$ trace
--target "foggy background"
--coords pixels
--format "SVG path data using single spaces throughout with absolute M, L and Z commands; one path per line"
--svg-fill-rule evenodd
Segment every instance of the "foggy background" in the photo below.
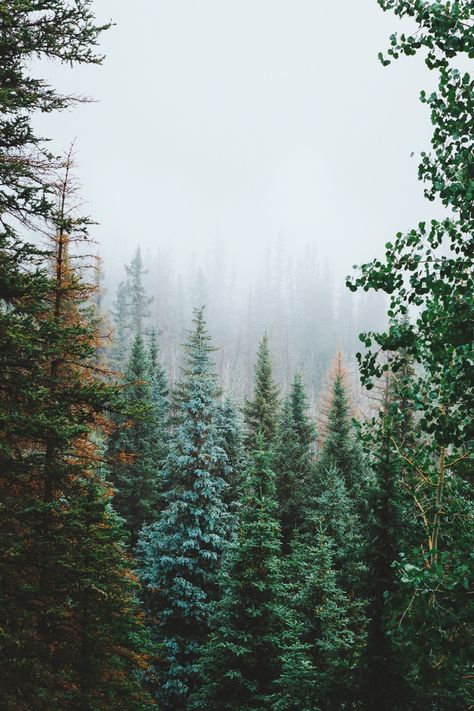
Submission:
M 358 328 L 380 326 L 384 305 L 376 296 L 362 303 L 344 289 L 344 277 L 352 267 L 382 253 L 384 244 L 397 232 L 433 215 L 433 207 L 425 201 L 417 176 L 417 153 L 429 148 L 429 112 L 418 100 L 420 89 L 430 89 L 432 80 L 421 55 L 383 69 L 376 56 L 388 46 L 390 33 L 411 27 L 382 12 L 375 0 L 238 0 L 96 0 L 97 20 L 117 23 L 103 35 L 100 50 L 107 56 L 102 67 L 73 68 L 44 64 L 40 71 L 68 94 L 88 95 L 96 101 L 55 117 L 40 117 L 39 124 L 45 135 L 55 135 L 54 148 L 64 149 L 75 139 L 77 170 L 88 213 L 101 224 L 92 231 L 104 263 L 106 302 L 110 307 L 118 283 L 124 278 L 124 267 L 139 245 L 149 270 L 147 286 L 155 298 L 153 320 L 162 333 L 164 349 L 182 338 L 182 328 L 168 338 L 174 317 L 166 304 L 181 288 L 184 326 L 201 295 L 195 291 L 200 277 L 214 314 L 211 325 L 229 372 L 238 367 L 224 354 L 229 337 L 236 341 L 238 331 L 247 334 L 241 367 L 249 371 L 244 384 L 228 386 L 248 391 L 254 350 L 263 329 L 275 331 L 277 371 L 285 383 L 294 368 L 307 369 L 316 384 L 336 347 L 342 347 L 349 359 L 355 353 Z M 313 347 L 325 352 L 314 362 L 301 366 L 310 345 L 297 343 L 290 359 L 286 343 L 297 337 L 289 328 L 296 318 L 289 301 L 302 302 L 303 281 L 313 296 L 298 308 L 307 309 L 299 327 L 302 335 L 312 331 Z M 219 324 L 227 317 L 230 323 L 225 334 Z M 174 379 L 171 355 L 166 364 Z

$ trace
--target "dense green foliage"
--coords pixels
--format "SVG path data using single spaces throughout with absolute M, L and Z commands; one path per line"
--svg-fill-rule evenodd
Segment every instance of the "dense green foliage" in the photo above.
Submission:
M 108 441 L 108 456 L 111 461 L 109 468 L 109 477 L 117 491 L 114 501 L 115 509 L 124 518 L 131 550 L 135 547 L 141 527 L 155 520 L 159 504 L 162 485 L 161 467 L 165 456 L 166 423 L 164 419 L 166 415 L 164 395 L 167 389 L 157 360 L 156 341 L 152 341 L 152 353 L 147 357 L 143 337 L 139 334 L 135 337 L 126 370 L 121 396 L 121 409 L 124 414 L 116 416 L 114 430 Z
M 238 518 L 237 535 L 229 554 L 230 560 L 222 577 L 222 596 L 211 619 L 211 632 L 203 651 L 201 661 L 202 687 L 196 697 L 194 708 L 218 711 L 261 711 L 270 708 L 273 685 L 279 674 L 279 641 L 283 625 L 282 611 L 279 605 L 279 591 L 278 556 L 280 551 L 279 530 L 276 513 L 274 474 L 270 469 L 269 454 L 265 450 L 262 435 L 257 440 L 257 449 L 252 452 L 250 469 L 247 474 L 241 510 Z
M 182 380 L 177 390 L 177 412 L 170 452 L 164 463 L 165 497 L 166 505 L 158 521 L 143 529 L 140 544 L 140 577 L 143 583 L 148 615 L 157 649 L 149 674 L 150 684 L 159 702 L 169 709 L 181 709 L 197 684 L 196 662 L 200 647 L 206 639 L 211 609 L 217 597 L 217 576 L 223 552 L 230 533 L 230 519 L 223 499 L 224 481 L 229 469 L 228 459 L 219 442 L 215 419 L 218 391 L 210 359 L 210 347 L 202 309 L 194 311 L 194 330 L 190 333 L 186 347 L 187 361 Z
M 96 26 L 89 0 L 4 0 L 0 10 L 0 708 L 15 711 L 152 711 L 411 711 L 460 711 L 474 707 L 472 672 L 474 506 L 472 490 L 473 314 L 472 239 L 474 225 L 473 80 L 460 66 L 474 55 L 474 4 L 468 1 L 379 0 L 380 7 L 416 24 L 414 34 L 392 35 L 385 64 L 423 51 L 428 69 L 437 74 L 438 90 L 420 97 L 432 112 L 432 153 L 422 153 L 418 172 L 429 201 L 440 200 L 448 216 L 420 225 L 386 244 L 385 258 L 362 266 L 349 289 L 380 290 L 391 296 L 386 331 L 360 335 L 366 351 L 358 356 L 363 384 L 374 394 L 371 411 L 355 419 L 346 372 L 339 353 L 318 411 L 318 435 L 301 376 L 280 391 L 265 333 L 258 347 L 253 397 L 242 406 L 219 386 L 203 307 L 197 309 L 185 345 L 181 380 L 172 387 L 175 369 L 163 368 L 140 248 L 125 269 L 112 310 L 115 327 L 109 344 L 97 267 L 94 285 L 86 282 L 92 266 L 81 262 L 81 245 L 89 240 L 90 219 L 76 213 L 71 155 L 57 159 L 34 130 L 35 112 L 51 113 L 75 102 L 32 74 L 40 58 L 71 64 L 101 64 L 96 45 L 105 26 Z M 177 322 L 172 338 L 182 333 L 182 304 L 178 292 L 168 311 Z M 207 284 L 200 270 L 193 295 L 199 304 L 206 300 Z
M 253 400 L 247 401 L 244 408 L 245 422 L 247 426 L 247 445 L 250 450 L 255 447 L 259 435 L 263 436 L 265 444 L 269 445 L 275 436 L 279 401 L 278 390 L 273 378 L 267 333 L 263 335 L 259 348 L 255 368 L 255 377 L 254 396 Z
M 276 475 L 276 481 L 280 526 L 281 525 L 283 553 L 287 551 L 296 532 L 304 527 L 308 492 L 310 491 L 314 475 L 313 453 L 315 436 L 315 428 L 308 415 L 308 408 L 303 385 L 299 376 L 295 376 L 290 393 L 283 402 L 278 422 L 272 465 Z

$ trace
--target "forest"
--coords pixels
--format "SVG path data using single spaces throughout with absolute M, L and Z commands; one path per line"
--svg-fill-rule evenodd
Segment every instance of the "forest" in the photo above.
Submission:
M 410 711 L 465 711 L 474 708 L 472 579 L 474 564 L 472 465 L 473 420 L 474 82 L 468 70 L 474 55 L 474 5 L 473 1 L 373 0 L 391 19 L 395 30 L 377 59 L 384 67 L 420 55 L 437 89 L 419 94 L 431 123 L 431 151 L 421 153 L 417 170 L 426 201 L 444 212 L 394 235 L 380 235 L 384 255 L 355 267 L 345 281 L 310 245 L 293 253 L 276 240 L 243 284 L 218 237 L 210 254 L 176 264 L 169 254 L 153 253 L 133 236 L 132 257 L 112 276 L 103 267 L 94 237 L 96 222 L 83 211 L 72 146 L 58 156 L 50 139 L 37 130 L 37 115 L 72 114 L 89 100 L 62 91 L 40 75 L 43 62 L 101 67 L 100 38 L 112 25 L 97 22 L 94 0 L 1 0 L 0 13 L 0 709 L 7 711 Z M 409 19 L 415 31 L 397 33 L 397 22 Z

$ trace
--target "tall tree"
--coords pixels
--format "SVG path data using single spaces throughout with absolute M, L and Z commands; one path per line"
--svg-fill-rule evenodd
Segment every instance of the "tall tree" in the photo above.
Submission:
M 267 446 L 272 442 L 276 431 L 276 424 L 279 405 L 278 389 L 274 381 L 267 334 L 265 332 L 260 343 L 255 368 L 255 383 L 253 400 L 246 402 L 244 409 L 245 421 L 248 430 L 247 439 L 247 445 L 250 450 L 254 449 L 259 435 L 262 435 Z
M 318 485 L 321 493 L 324 489 L 324 472 L 330 467 L 337 467 L 344 481 L 347 490 L 349 494 L 359 507 L 363 506 L 365 482 L 365 469 L 360 445 L 357 439 L 352 422 L 351 405 L 348 393 L 347 378 L 340 351 L 337 356 L 331 372 L 331 378 L 325 414 L 326 418 L 325 426 L 322 432 L 322 443 L 318 466 L 320 472 Z
M 129 265 L 125 266 L 129 296 L 129 310 L 131 323 L 131 327 L 136 334 L 144 334 L 148 318 L 150 317 L 150 308 L 153 298 L 147 296 L 145 287 L 143 283 L 143 277 L 147 272 L 144 268 L 140 248 L 138 247 Z
M 218 593 L 217 577 L 222 555 L 229 535 L 230 522 L 223 496 L 229 465 L 225 452 L 220 445 L 215 421 L 216 399 L 219 393 L 210 356 L 212 350 L 202 308 L 194 311 L 194 327 L 186 343 L 187 361 L 182 380 L 176 394 L 177 412 L 170 452 L 164 464 L 164 476 L 167 490 L 165 496 L 166 506 L 157 522 L 143 529 L 140 542 L 140 572 L 151 628 L 158 648 L 149 672 L 149 681 L 159 703 L 169 710 L 186 708 L 188 698 L 197 686 L 197 655 L 208 634 L 209 617 Z
M 160 352 L 157 334 L 155 329 L 151 329 L 150 334 L 148 348 L 148 374 L 151 391 L 151 396 L 154 407 L 156 417 L 161 426 L 161 431 L 160 433 L 163 446 L 166 439 L 166 426 L 169 414 L 169 405 L 168 398 L 169 392 L 166 374 L 160 360 Z
M 398 576 L 395 564 L 413 526 L 406 508 L 406 499 L 410 496 L 404 489 L 402 463 L 393 444 L 393 436 L 405 429 L 405 423 L 411 423 L 411 415 L 406 402 L 397 401 L 400 391 L 399 383 L 386 376 L 383 386 L 378 416 L 367 422 L 362 432 L 364 447 L 370 459 L 374 478 L 369 495 L 366 555 L 368 571 L 366 590 L 368 599 L 367 614 L 369 619 L 367 643 L 362 660 L 362 698 L 367 709 L 385 711 L 408 708 L 410 693 L 406 678 L 407 664 L 406 654 L 399 654 L 393 640 L 394 613 L 397 609 Z
M 104 423 L 104 411 L 115 403 L 114 390 L 104 382 L 96 363 L 97 336 L 82 307 L 90 300 L 91 289 L 72 267 L 69 252 L 71 241 L 83 240 L 89 220 L 77 217 L 66 208 L 71 192 L 69 156 L 64 175 L 58 176 L 58 210 L 50 216 L 56 231 L 52 240 L 50 269 L 41 275 L 41 308 L 36 290 L 34 308 L 23 306 L 32 299 L 32 293 L 17 300 L 5 313 L 8 328 L 25 321 L 35 334 L 22 343 L 23 360 L 13 363 L 9 352 L 3 353 L 7 388 L 16 383 L 12 401 L 4 411 L 0 450 L 2 458 L 0 530 L 1 549 L 0 598 L 3 611 L 1 657 L 2 666 L 1 697 L 8 709 L 95 708 L 112 709 L 120 696 L 125 709 L 140 709 L 150 707 L 135 678 L 141 663 L 138 647 L 144 644 L 141 623 L 136 616 L 137 606 L 120 542 L 121 534 L 112 516 L 106 511 L 107 499 L 97 466 L 99 456 L 93 440 Z M 114 610 L 110 620 L 93 618 L 86 598 L 107 614 Z M 96 595 L 111 596 L 111 604 L 101 606 Z M 107 527 L 110 548 L 98 540 Z M 93 641 L 94 653 L 86 660 L 85 648 Z M 88 518 L 94 508 L 94 523 Z M 92 568 L 84 563 L 94 560 Z
M 144 269 L 140 248 L 138 247 L 130 263 L 125 265 L 126 279 L 120 282 L 118 286 L 112 312 L 114 321 L 114 335 L 110 350 L 111 365 L 118 371 L 125 370 L 134 339 L 137 334 L 145 336 L 146 328 L 151 313 L 150 308 L 153 298 L 148 296 L 143 282 L 144 275 L 148 272 Z
M 228 459 L 228 471 L 225 477 L 227 487 L 224 493 L 224 499 L 232 511 L 236 507 L 241 491 L 243 482 L 243 473 L 245 466 L 245 457 L 242 422 L 241 414 L 237 405 L 231 397 L 227 396 L 217 405 L 216 414 L 216 425 L 218 440 Z
M 123 281 L 118 286 L 115 299 L 113 304 L 112 315 L 114 324 L 113 335 L 109 356 L 111 367 L 116 371 L 123 371 L 127 362 L 131 341 L 131 320 L 128 289 L 127 283 Z
M 345 592 L 338 582 L 338 575 L 333 562 L 334 545 L 330 538 L 320 532 L 314 536 L 310 545 L 301 540 L 293 540 L 291 554 L 285 558 L 283 565 L 286 625 L 281 655 L 282 673 L 276 684 L 277 690 L 273 707 L 274 711 L 289 709 L 296 711 L 309 711 L 313 709 L 338 710 L 344 708 L 357 708 L 358 694 L 358 680 L 356 672 L 364 642 L 365 632 L 365 621 L 362 601 Z
M 382 64 L 426 50 L 425 65 L 437 76 L 438 88 L 428 94 L 422 90 L 420 100 L 430 108 L 432 127 L 432 153 L 422 153 L 418 171 L 428 201 L 439 199 L 448 212 L 446 218 L 423 222 L 385 245 L 385 256 L 362 266 L 359 277 L 347 280 L 350 289 L 379 289 L 390 295 L 388 330 L 360 335 L 369 352 L 359 357 L 363 382 L 370 388 L 375 378 L 391 368 L 395 372 L 406 362 L 407 354 L 413 361 L 416 370 L 407 393 L 416 410 L 420 428 L 413 448 L 396 447 L 416 485 L 413 490 L 425 535 L 405 556 L 400 579 L 414 599 L 397 632 L 407 647 L 412 639 L 410 626 L 417 623 L 419 635 L 413 660 L 413 677 L 417 677 L 423 705 L 435 708 L 460 708 L 470 704 L 467 677 L 466 621 L 470 614 L 470 599 L 459 583 L 462 568 L 462 580 L 472 580 L 472 562 L 467 551 L 471 544 L 465 527 L 469 517 L 470 502 L 462 495 L 467 458 L 472 450 L 472 426 L 466 415 L 472 408 L 474 390 L 472 372 L 472 325 L 474 321 L 472 238 L 474 230 L 474 193 L 472 116 L 474 112 L 474 84 L 470 74 L 462 68 L 463 62 L 474 55 L 474 14 L 471 0 L 457 0 L 452 3 L 427 3 L 420 0 L 378 0 L 383 10 L 392 10 L 398 17 L 411 18 L 417 27 L 413 34 L 392 34 L 387 59 L 380 53 Z M 456 655 L 447 654 L 446 643 L 448 637 L 457 650 Z M 411 320 L 404 318 L 413 306 L 418 316 Z M 379 356 L 391 352 L 390 364 Z
M 246 488 L 239 515 L 236 540 L 230 553 L 230 560 L 222 581 L 223 593 L 211 621 L 211 634 L 202 654 L 200 664 L 203 685 L 194 698 L 192 708 L 214 711 L 262 711 L 270 707 L 274 683 L 279 675 L 279 645 L 283 624 L 282 613 L 279 603 L 280 584 L 278 570 L 278 556 L 280 551 L 279 526 L 277 522 L 274 475 L 270 468 L 270 458 L 260 434 L 258 438 L 258 449 L 252 453 L 252 463 L 247 475 Z
M 300 376 L 296 374 L 290 393 L 283 403 L 278 421 L 272 465 L 276 475 L 276 481 L 283 551 L 287 553 L 294 533 L 302 528 L 308 497 L 312 484 L 314 465 L 313 449 L 315 437 L 315 428 L 308 415 L 307 399 Z
M 141 528 L 156 519 L 162 484 L 161 470 L 163 463 L 164 453 L 163 422 L 159 421 L 150 378 L 150 363 L 147 357 L 143 338 L 139 333 L 135 338 L 127 367 L 121 397 L 123 414 L 116 416 L 115 427 L 108 441 L 108 455 L 111 460 L 109 476 L 116 489 L 114 504 L 117 511 L 125 520 L 125 527 L 128 533 L 130 550 L 134 550 Z

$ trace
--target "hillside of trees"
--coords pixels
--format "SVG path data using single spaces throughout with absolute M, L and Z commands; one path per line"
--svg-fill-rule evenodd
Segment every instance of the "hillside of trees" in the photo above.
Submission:
M 341 285 L 310 248 L 292 260 L 282 245 L 273 247 L 244 292 L 219 244 L 210 257 L 190 264 L 184 275 L 163 255 L 145 259 L 138 242 L 121 276 L 109 287 L 96 254 L 93 219 L 81 212 L 72 149 L 59 157 L 35 130 L 35 115 L 72 109 L 80 99 L 63 94 L 33 73 L 43 59 L 100 66 L 99 38 L 109 27 L 96 25 L 93 0 L 5 0 L 0 7 L 0 136 L 0 708 L 9 711 L 333 711 L 346 709 L 376 711 L 463 711 L 474 707 L 472 659 L 474 538 L 472 489 L 474 146 L 473 141 L 474 81 L 461 67 L 474 56 L 474 6 L 468 1 L 377 0 L 383 10 L 416 23 L 415 35 L 392 34 L 383 65 L 420 53 L 439 84 L 433 94 L 420 94 L 432 119 L 432 152 L 421 155 L 418 172 L 427 200 L 442 203 L 447 215 L 386 238 L 384 257 L 362 265 Z

